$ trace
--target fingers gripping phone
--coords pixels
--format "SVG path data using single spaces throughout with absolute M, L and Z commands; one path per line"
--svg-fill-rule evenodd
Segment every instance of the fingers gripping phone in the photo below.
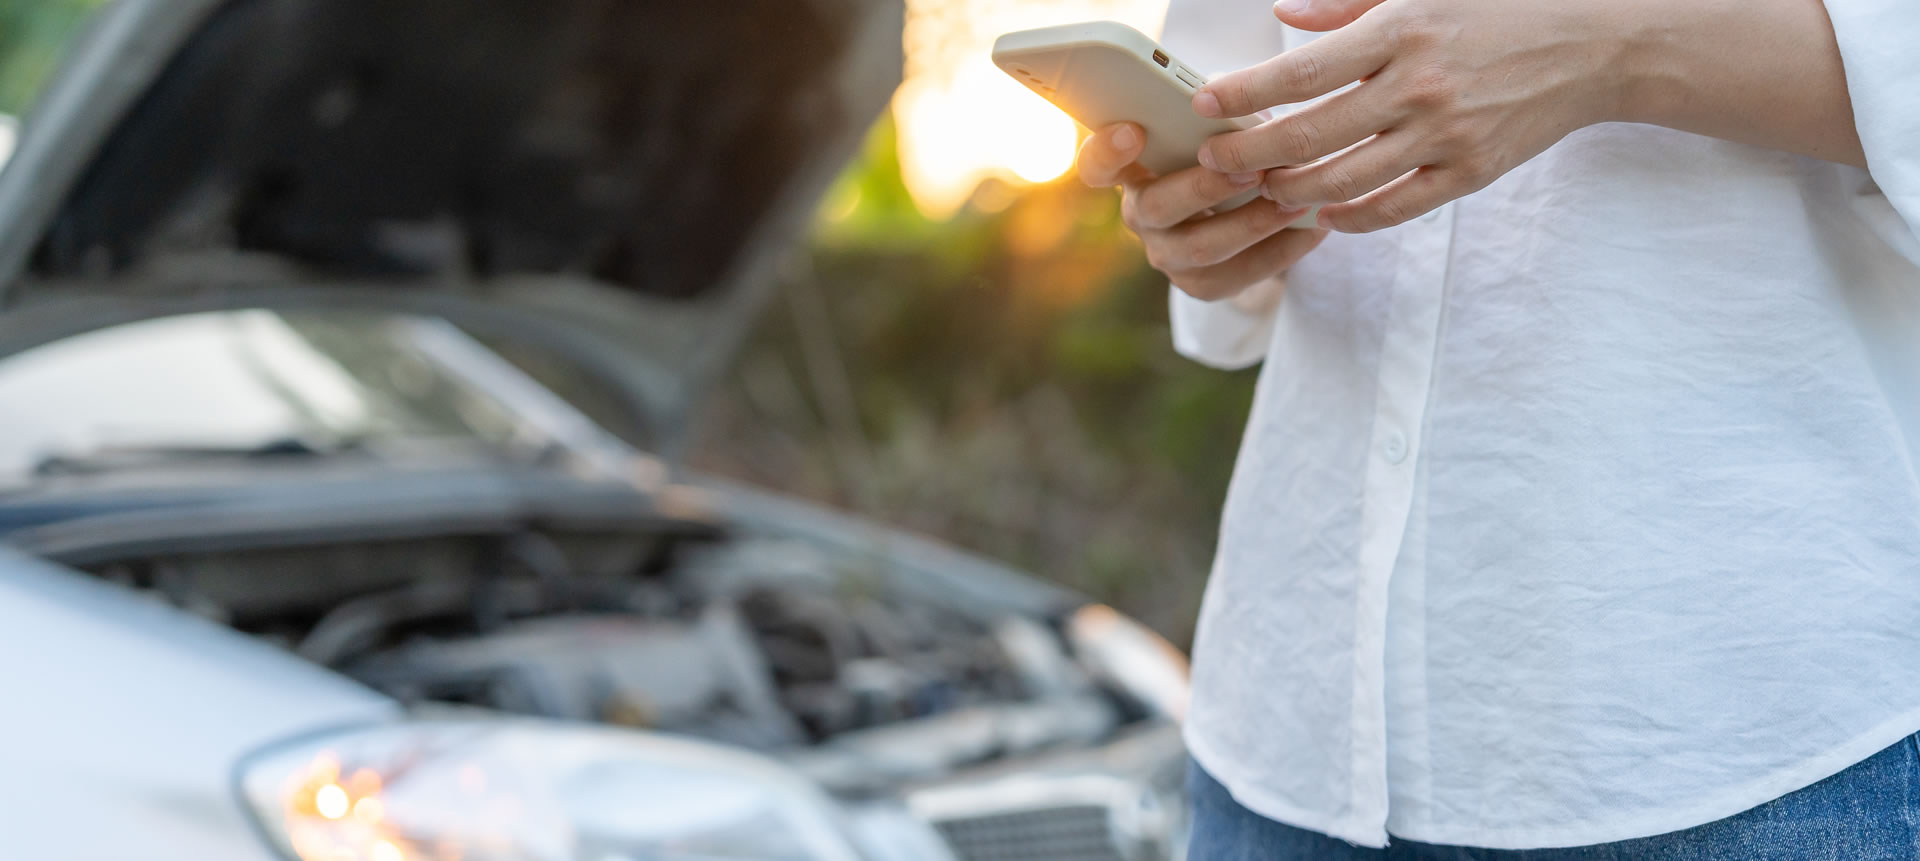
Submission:
M 1160 176 L 1197 165 L 1197 154 L 1206 138 L 1258 125 L 1254 118 L 1207 119 L 1192 112 L 1191 97 L 1206 80 L 1141 32 L 1115 21 L 1095 21 L 1007 33 L 996 40 L 992 56 L 997 66 L 1089 128 L 1098 129 L 1118 122 L 1133 122 L 1145 129 L 1146 143 L 1138 162 Z M 1235 208 L 1257 197 L 1257 189 L 1213 207 L 1220 212 Z M 1314 227 L 1317 208 L 1290 227 Z

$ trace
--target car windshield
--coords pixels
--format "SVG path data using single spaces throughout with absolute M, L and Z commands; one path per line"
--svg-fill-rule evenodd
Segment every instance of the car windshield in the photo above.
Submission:
M 121 452 L 146 454 L 375 451 L 403 448 L 441 451 L 460 446 L 509 455 L 540 451 L 557 443 L 499 392 L 501 379 L 525 389 L 533 384 L 484 347 L 441 319 L 374 312 L 236 310 L 192 314 L 123 324 L 60 340 L 0 360 L 0 476 L 25 477 L 60 462 L 95 460 Z M 432 446 L 398 446 L 431 440 Z

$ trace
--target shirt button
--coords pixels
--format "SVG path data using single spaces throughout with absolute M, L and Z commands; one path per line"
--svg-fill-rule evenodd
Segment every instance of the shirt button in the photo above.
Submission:
M 1398 431 L 1393 431 L 1382 441 L 1381 454 L 1389 463 L 1397 465 L 1403 462 L 1408 452 L 1408 442 L 1404 434 Z

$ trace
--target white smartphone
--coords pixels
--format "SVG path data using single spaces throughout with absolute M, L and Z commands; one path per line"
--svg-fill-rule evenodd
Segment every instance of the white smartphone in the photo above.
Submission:
M 1145 129 L 1147 141 L 1139 162 L 1160 176 L 1196 165 L 1198 152 L 1204 141 L 1215 135 L 1254 127 L 1259 121 L 1253 118 L 1207 119 L 1192 112 L 1191 97 L 1206 80 L 1143 33 L 1114 21 L 1095 21 L 1007 33 L 996 40 L 992 56 L 997 66 L 1092 130 L 1120 122 L 1135 122 Z M 1257 191 L 1251 191 L 1213 207 L 1221 211 L 1236 208 L 1257 197 Z M 1313 227 L 1317 208 L 1290 226 Z

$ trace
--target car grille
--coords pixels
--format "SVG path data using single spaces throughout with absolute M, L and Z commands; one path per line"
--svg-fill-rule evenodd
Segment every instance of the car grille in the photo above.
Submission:
M 1127 861 L 1116 843 L 1107 806 L 1070 805 L 997 812 L 933 822 L 959 861 Z

